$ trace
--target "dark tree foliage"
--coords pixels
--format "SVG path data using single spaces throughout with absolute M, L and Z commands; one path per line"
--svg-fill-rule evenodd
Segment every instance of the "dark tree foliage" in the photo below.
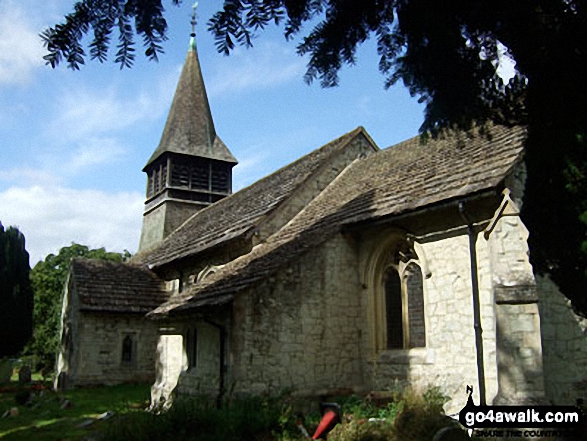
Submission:
M 250 46 L 255 32 L 272 23 L 282 24 L 287 39 L 304 33 L 298 46 L 298 53 L 309 57 L 305 81 L 319 80 L 323 87 L 337 86 L 340 67 L 356 62 L 357 48 L 369 38 L 375 38 L 386 87 L 400 81 L 425 105 L 425 118 L 421 131 L 425 137 L 453 129 L 468 130 L 489 121 L 510 125 L 521 124 L 528 126 L 527 154 L 527 185 L 522 216 L 530 231 L 531 259 L 537 272 L 549 274 L 580 311 L 587 315 L 587 296 L 583 289 L 587 281 L 587 157 L 586 152 L 587 132 L 587 6 L 584 0 L 457 0 L 445 2 L 434 0 L 226 0 L 209 22 L 209 29 L 215 36 L 218 51 L 227 54 L 238 44 Z M 75 11 L 65 23 L 47 31 L 44 36 L 49 52 L 47 59 L 54 66 L 64 57 L 74 67 L 83 60 L 80 39 L 92 27 L 95 32 L 91 55 L 103 61 L 108 40 L 99 36 L 109 36 L 112 22 L 120 23 L 149 7 L 154 21 L 143 20 L 136 33 L 157 38 L 148 55 L 155 58 L 166 32 L 159 2 L 117 1 L 82 0 L 77 3 Z M 516 75 L 506 85 L 496 73 L 500 48 L 505 48 L 505 55 L 516 62 Z M 119 43 L 118 63 L 126 64 L 125 53 Z
M 132 67 L 135 57 L 135 34 L 142 37 L 146 57 L 155 61 L 163 51 L 161 43 L 166 40 L 167 23 L 163 16 L 164 8 L 160 0 L 82 0 L 75 3 L 74 11 L 66 16 L 64 22 L 42 32 L 41 37 L 49 53 L 43 58 L 54 68 L 64 59 L 72 69 L 78 69 L 84 62 L 86 53 L 82 46 L 82 39 L 91 32 L 93 37 L 89 46 L 91 59 L 96 59 L 102 62 L 106 60 L 111 42 L 113 31 L 118 34 L 117 52 L 114 59 L 121 67 Z M 171 0 L 175 5 L 179 4 L 181 0 Z
M 33 337 L 25 350 L 26 354 L 34 357 L 34 369 L 49 373 L 54 369 L 59 340 L 61 311 L 64 289 L 68 274 L 71 260 L 78 257 L 100 259 L 121 262 L 128 259 L 130 255 L 127 250 L 123 253 L 107 252 L 104 248 L 92 249 L 84 245 L 73 243 L 69 247 L 62 247 L 57 255 L 49 254 L 44 260 L 37 263 L 31 272 L 31 282 L 34 293 L 35 302 L 33 319 L 34 323 Z
M 25 237 L 17 228 L 11 227 L 5 230 L 0 222 L 0 358 L 17 355 L 23 348 L 32 335 L 33 296 L 29 278 L 29 255 L 25 248 Z

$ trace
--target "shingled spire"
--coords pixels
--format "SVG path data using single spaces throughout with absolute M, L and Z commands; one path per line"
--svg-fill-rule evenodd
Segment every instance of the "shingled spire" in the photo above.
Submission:
M 148 175 L 147 196 L 141 236 L 140 249 L 146 249 L 162 240 L 198 210 L 221 199 L 232 192 L 232 167 L 238 162 L 216 133 L 200 67 L 195 40 L 195 7 L 192 19 L 192 31 L 188 53 L 183 67 L 160 143 L 143 170 Z
M 144 170 L 166 152 L 170 152 L 207 158 L 237 164 L 236 160 L 229 150 L 216 134 L 198 58 L 197 50 L 194 37 L 191 37 L 188 53 L 179 81 L 163 133 L 160 143 L 146 165 Z

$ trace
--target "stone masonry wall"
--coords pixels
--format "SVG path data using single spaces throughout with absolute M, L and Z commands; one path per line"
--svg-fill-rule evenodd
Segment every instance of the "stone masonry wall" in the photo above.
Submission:
M 550 278 L 543 276 L 537 276 L 537 282 L 542 332 L 543 359 L 546 394 L 551 402 L 558 405 L 569 404 L 574 404 L 577 398 L 587 399 L 587 320 L 574 314 L 568 301 Z
M 72 380 L 75 385 L 105 384 L 109 385 L 130 382 L 152 382 L 155 378 L 155 360 L 157 340 L 157 330 L 155 325 L 140 316 L 105 314 L 81 313 L 78 326 L 79 334 L 76 342 L 79 355 L 77 359 L 76 375 Z M 135 357 L 131 363 L 123 363 L 122 358 L 122 341 L 125 335 L 132 335 L 135 342 Z
M 211 396 L 216 396 L 219 392 L 220 348 L 220 333 L 218 329 L 210 324 L 202 320 L 196 320 L 186 323 L 186 329 L 192 331 L 196 326 L 198 338 L 197 346 L 196 365 L 188 368 L 187 363 L 179 377 L 177 392 L 179 394 L 186 395 L 203 394 Z M 184 346 L 183 350 L 187 353 L 188 349 Z
M 69 388 L 72 384 L 72 379 L 76 378 L 79 359 L 77 348 L 79 332 L 79 300 L 77 295 L 73 295 L 74 291 L 74 283 L 69 274 L 65 286 L 65 291 L 62 301 L 60 331 L 60 341 L 58 354 L 54 387 L 61 390 Z
M 529 252 L 527 243 L 528 233 L 519 216 L 519 210 L 515 203 L 506 196 L 504 209 L 490 233 L 488 239 L 490 250 L 490 261 L 492 272 L 492 282 L 495 300 L 498 346 L 497 354 L 499 378 L 499 391 L 495 404 L 528 404 L 534 402 L 543 402 L 545 397 L 542 357 L 542 347 L 540 337 L 541 321 L 537 303 L 536 288 L 532 267 L 529 261 Z M 516 190 L 511 193 L 515 197 Z
M 341 236 L 337 236 L 284 268 L 277 274 L 256 288 L 237 297 L 234 306 L 234 325 L 230 350 L 231 377 L 229 386 L 235 393 L 274 394 L 287 390 L 299 396 L 316 396 L 338 391 L 359 392 L 364 390 L 361 337 L 364 330 L 364 317 L 359 296 L 356 254 L 352 242 Z
M 167 200 L 156 207 L 144 212 L 139 249 L 144 250 L 148 249 L 160 242 L 189 218 L 203 207 L 202 205 L 186 202 Z

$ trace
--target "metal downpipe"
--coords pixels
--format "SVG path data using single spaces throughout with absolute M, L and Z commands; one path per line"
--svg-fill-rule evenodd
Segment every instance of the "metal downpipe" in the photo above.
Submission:
M 486 405 L 486 394 L 483 351 L 483 345 L 481 321 L 479 286 L 476 247 L 476 240 L 478 236 L 471 221 L 467 215 L 464 202 L 460 200 L 459 205 L 459 213 L 466 224 L 469 240 L 470 259 L 472 286 L 472 294 L 475 338 L 476 346 L 476 356 L 480 402 L 481 407 Z

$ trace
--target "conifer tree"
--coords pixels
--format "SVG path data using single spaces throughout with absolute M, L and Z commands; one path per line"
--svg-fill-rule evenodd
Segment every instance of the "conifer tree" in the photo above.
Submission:
M 30 267 L 29 262 L 29 255 L 25 248 L 25 237 L 16 227 L 9 227 L 5 230 L 0 222 L 0 358 L 17 355 L 23 348 L 32 335 L 33 296 L 29 278 Z

